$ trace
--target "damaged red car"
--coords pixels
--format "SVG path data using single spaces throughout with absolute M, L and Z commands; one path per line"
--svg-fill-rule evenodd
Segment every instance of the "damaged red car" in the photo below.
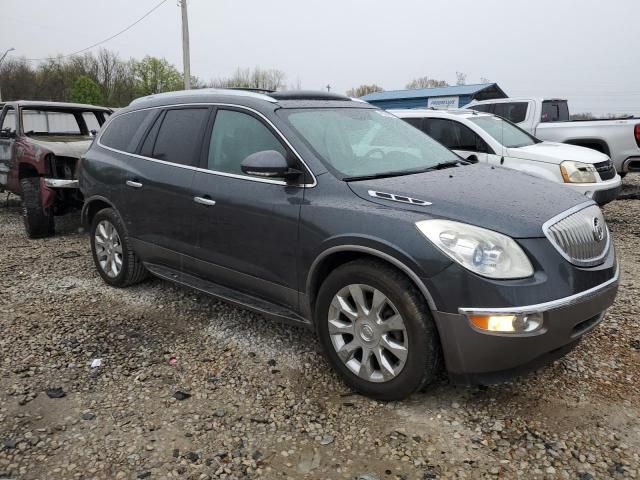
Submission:
M 20 196 L 22 200 L 24 222 L 27 235 L 31 238 L 39 238 L 52 235 L 54 231 L 54 217 L 82 207 L 83 198 L 79 190 L 76 175 L 79 159 L 90 146 L 94 136 L 112 112 L 109 108 L 80 104 L 34 101 L 12 101 L 0 105 L 0 192 L 5 190 Z

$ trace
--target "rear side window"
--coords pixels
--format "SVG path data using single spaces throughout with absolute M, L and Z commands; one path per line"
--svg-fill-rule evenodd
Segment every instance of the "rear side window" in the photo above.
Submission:
M 208 159 L 208 169 L 215 171 L 236 174 L 244 174 L 241 170 L 241 163 L 248 156 L 259 151 L 272 150 L 279 151 L 286 159 L 287 153 L 284 147 L 271 131 L 259 120 L 252 116 L 241 112 L 226 110 L 219 110 L 216 116 L 211 138 Z
M 496 103 L 493 113 L 504 118 L 505 118 L 513 123 L 520 123 L 524 121 L 526 117 L 528 102 L 507 102 L 505 103 Z
M 167 110 L 161 120 L 150 156 L 157 159 L 177 164 L 194 166 L 198 163 L 201 145 L 203 127 L 208 118 L 209 110 L 205 108 L 183 108 L 179 109 Z M 146 150 L 146 141 L 143 149 Z
M 569 121 L 569 112 L 567 102 L 563 101 L 543 101 L 542 105 L 541 122 L 552 122 Z
M 104 145 L 124 152 L 133 153 L 135 152 L 140 139 L 154 112 L 151 110 L 142 110 L 129 113 L 113 118 L 100 138 L 100 143 Z
M 425 126 L 424 131 L 430 136 L 450 149 L 455 150 L 476 151 L 479 138 L 472 130 L 458 122 L 444 119 L 429 118 L 425 120 Z

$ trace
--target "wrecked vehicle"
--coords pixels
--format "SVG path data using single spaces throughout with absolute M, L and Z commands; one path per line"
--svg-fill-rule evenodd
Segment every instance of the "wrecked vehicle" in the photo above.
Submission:
M 36 101 L 12 101 L 0 105 L 0 192 L 8 191 L 22 197 L 24 223 L 28 238 L 39 238 L 54 234 L 54 217 L 81 207 L 83 202 L 76 177 L 76 167 L 81 156 L 90 146 L 94 136 L 111 113 L 111 109 L 90 105 Z

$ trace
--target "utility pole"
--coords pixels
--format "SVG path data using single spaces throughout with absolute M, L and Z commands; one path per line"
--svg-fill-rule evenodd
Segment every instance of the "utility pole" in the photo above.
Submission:
M 0 68 L 4 60 L 8 53 L 15 50 L 14 48 L 8 48 L 0 58 Z M 0 91 L 0 101 L 2 101 L 1 90 Z
M 326 84 L 326 88 L 328 92 L 330 92 L 331 88 L 330 84 L 328 84 L 327 86 Z
M 183 56 L 184 86 L 185 90 L 189 90 L 191 87 L 190 64 L 189 34 L 187 4 L 187 0 L 180 0 L 182 19 L 182 36 Z

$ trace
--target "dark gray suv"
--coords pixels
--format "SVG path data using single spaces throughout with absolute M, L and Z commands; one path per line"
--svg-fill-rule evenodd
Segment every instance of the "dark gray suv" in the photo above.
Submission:
M 113 115 L 81 162 L 79 182 L 86 201 L 83 211 L 98 272 L 109 286 L 124 287 L 143 280 L 148 272 L 275 318 L 315 329 L 333 366 L 351 387 L 378 399 L 400 399 L 425 386 L 444 366 L 452 379 L 468 383 L 490 383 L 530 370 L 566 353 L 603 318 L 604 311 L 614 302 L 618 284 L 618 270 L 612 240 L 599 207 L 572 191 L 525 174 L 483 165 L 467 165 L 445 147 L 396 117 L 363 102 L 328 93 L 291 92 L 268 94 L 215 89 L 154 95 L 140 99 Z

